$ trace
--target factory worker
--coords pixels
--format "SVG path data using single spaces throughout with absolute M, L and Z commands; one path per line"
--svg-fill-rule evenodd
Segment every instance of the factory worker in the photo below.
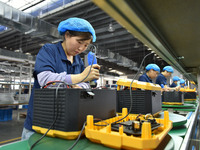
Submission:
M 156 79 L 156 84 L 159 84 L 162 88 L 162 90 L 167 91 L 172 90 L 170 89 L 174 89 L 176 88 L 171 88 L 167 86 L 167 77 L 170 77 L 173 72 L 173 68 L 170 66 L 165 66 L 163 69 L 163 70 L 158 76 Z
M 180 82 L 180 78 L 178 76 L 174 76 L 173 79 L 173 83 L 169 86 L 173 88 L 173 87 L 177 87 L 177 84 L 179 80 Z
M 100 67 L 98 64 L 94 64 L 90 70 L 90 66 L 84 68 L 84 64 L 79 54 L 83 52 L 87 49 L 88 45 L 96 41 L 95 31 L 92 26 L 89 22 L 83 19 L 79 18 L 70 18 L 66 20 L 59 23 L 58 30 L 59 34 L 62 35 L 64 40 L 55 44 L 45 44 L 40 50 L 36 58 L 35 67 L 33 74 L 35 80 L 29 103 L 26 120 L 25 119 L 24 128 L 22 134 L 22 140 L 27 139 L 35 132 L 32 130 L 33 112 L 33 105 L 34 89 L 42 87 L 50 81 L 57 81 L 55 80 L 63 81 L 69 83 L 79 83 L 84 79 L 82 83 L 72 86 L 72 88 L 88 88 L 89 84 L 85 83 L 85 82 L 99 78 L 99 71 Z M 87 76 L 85 80 L 84 78 Z
M 185 86 L 185 80 L 184 79 L 180 79 L 180 84 L 181 88 L 184 88 Z
M 145 69 L 146 69 L 146 73 L 145 73 L 139 77 L 138 81 L 148 82 L 153 83 L 152 80 L 153 79 L 157 77 L 160 72 L 160 70 L 159 66 L 158 66 L 155 64 L 148 64 Z

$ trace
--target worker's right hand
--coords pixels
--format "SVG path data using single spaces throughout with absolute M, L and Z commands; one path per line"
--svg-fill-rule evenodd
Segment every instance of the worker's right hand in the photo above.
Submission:
M 174 90 L 179 91 L 180 90 L 180 86 L 178 86 L 174 88 L 176 89 Z
M 90 68 L 91 66 L 86 67 L 85 70 L 81 73 L 82 78 L 85 78 L 88 75 L 88 77 L 84 80 L 84 82 L 90 81 L 94 79 L 99 79 L 99 69 L 100 69 L 100 66 L 98 64 L 94 64 L 92 65 L 91 71 L 90 71 Z M 89 73 L 89 71 L 91 72 Z M 89 73 L 89 76 L 88 73 Z
M 170 88 L 166 86 L 163 88 L 163 91 L 170 91 Z

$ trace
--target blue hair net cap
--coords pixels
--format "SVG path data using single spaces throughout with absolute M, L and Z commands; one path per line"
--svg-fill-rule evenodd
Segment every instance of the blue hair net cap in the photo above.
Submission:
M 159 66 L 158 66 L 155 64 L 148 64 L 146 67 L 147 72 L 148 71 L 152 69 L 156 71 L 160 72 L 160 70 Z
M 181 79 L 177 76 L 174 76 L 173 79 L 173 81 L 179 81 Z
M 173 68 L 170 66 L 165 66 L 163 69 L 163 71 L 167 70 L 165 71 L 169 72 L 173 73 Z
M 77 18 L 73 17 L 75 18 L 70 18 L 66 20 L 59 23 L 58 27 L 58 31 L 60 35 L 63 35 L 66 31 L 71 30 L 71 31 L 86 32 L 90 32 L 93 37 L 93 42 L 97 41 L 96 40 L 96 37 L 94 28 L 92 26 L 87 20 L 79 18 Z
M 181 79 L 180 82 L 180 84 L 185 84 L 185 80 L 183 79 Z

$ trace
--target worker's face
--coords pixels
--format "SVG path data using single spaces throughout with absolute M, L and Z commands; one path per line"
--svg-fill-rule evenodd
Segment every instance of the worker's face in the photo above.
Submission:
M 171 72 L 167 72 L 167 77 L 170 77 L 172 73 Z
M 150 70 L 149 71 L 149 77 L 152 79 L 156 78 L 158 76 L 159 72 L 152 69 Z
M 174 82 L 177 86 L 178 81 L 174 81 Z
M 71 37 L 66 35 L 65 38 L 64 45 L 65 43 L 66 50 L 68 55 L 74 56 L 81 53 L 86 50 L 88 46 L 91 42 L 91 39 L 87 40 L 83 40 L 82 37 L 77 36 Z

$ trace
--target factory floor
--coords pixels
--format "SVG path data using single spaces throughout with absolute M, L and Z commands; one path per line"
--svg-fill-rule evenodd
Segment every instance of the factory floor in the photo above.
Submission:
M 27 109 L 16 109 L 18 110 L 13 110 L 12 119 L 12 120 L 0 122 L 0 146 L 2 146 L 2 145 L 14 142 L 21 140 L 21 134 L 22 132 L 25 119 L 25 114 L 26 116 Z

